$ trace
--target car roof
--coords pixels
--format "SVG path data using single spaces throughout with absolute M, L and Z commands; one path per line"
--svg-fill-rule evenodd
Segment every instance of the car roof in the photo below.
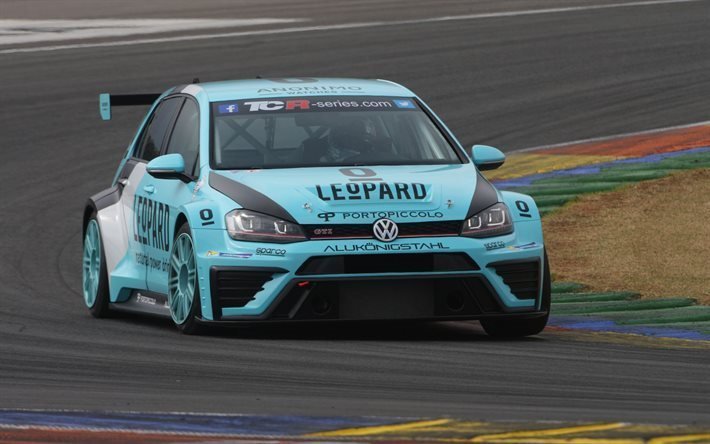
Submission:
M 298 96 L 379 96 L 412 97 L 416 95 L 408 89 L 396 83 L 387 80 L 373 79 L 327 78 L 285 78 L 283 79 L 252 79 L 202 83 L 190 85 L 184 92 L 197 93 L 200 89 L 206 94 L 210 102 L 245 99 Z

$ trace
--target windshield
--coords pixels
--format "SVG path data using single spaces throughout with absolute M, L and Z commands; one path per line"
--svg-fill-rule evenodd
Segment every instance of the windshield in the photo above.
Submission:
M 237 169 L 327 166 L 441 164 L 462 163 L 453 148 L 437 127 L 412 98 L 373 97 L 292 97 L 281 99 L 256 99 L 213 103 L 213 167 L 217 169 Z

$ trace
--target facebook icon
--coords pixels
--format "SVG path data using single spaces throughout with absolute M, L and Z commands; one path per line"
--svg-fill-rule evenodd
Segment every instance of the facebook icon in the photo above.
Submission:
M 400 99 L 399 99 L 394 100 L 394 104 L 399 108 L 412 109 L 416 109 L 416 107 L 413 101 L 412 100 Z
M 236 103 L 232 103 L 228 104 L 223 104 L 219 105 L 218 110 L 220 114 L 226 114 L 237 113 L 238 111 L 238 104 Z

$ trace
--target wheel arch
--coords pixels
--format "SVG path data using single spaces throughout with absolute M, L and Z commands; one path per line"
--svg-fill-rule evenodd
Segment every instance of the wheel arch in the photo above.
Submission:
M 173 231 L 174 234 L 173 237 L 176 237 L 178 231 L 184 223 L 188 223 L 191 228 L 193 224 L 190 224 L 188 219 L 183 210 L 181 210 L 177 216 L 176 219 Z
M 113 186 L 93 195 L 89 197 L 84 207 L 82 223 L 82 236 L 86 235 L 86 230 L 90 216 L 94 212 L 98 213 L 104 209 L 119 202 L 122 195 L 120 185 L 113 185 Z
M 84 208 L 82 222 L 82 241 L 86 235 L 87 228 L 91 215 L 95 212 L 97 212 L 95 203 L 90 197 L 86 203 Z

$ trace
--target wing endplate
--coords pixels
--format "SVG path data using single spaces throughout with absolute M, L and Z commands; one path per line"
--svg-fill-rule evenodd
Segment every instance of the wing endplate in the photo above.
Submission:
M 118 95 L 106 93 L 101 93 L 99 96 L 99 107 L 101 118 L 106 121 L 111 120 L 111 110 L 112 106 L 129 106 L 152 105 L 160 96 L 160 94 L 124 94 Z

